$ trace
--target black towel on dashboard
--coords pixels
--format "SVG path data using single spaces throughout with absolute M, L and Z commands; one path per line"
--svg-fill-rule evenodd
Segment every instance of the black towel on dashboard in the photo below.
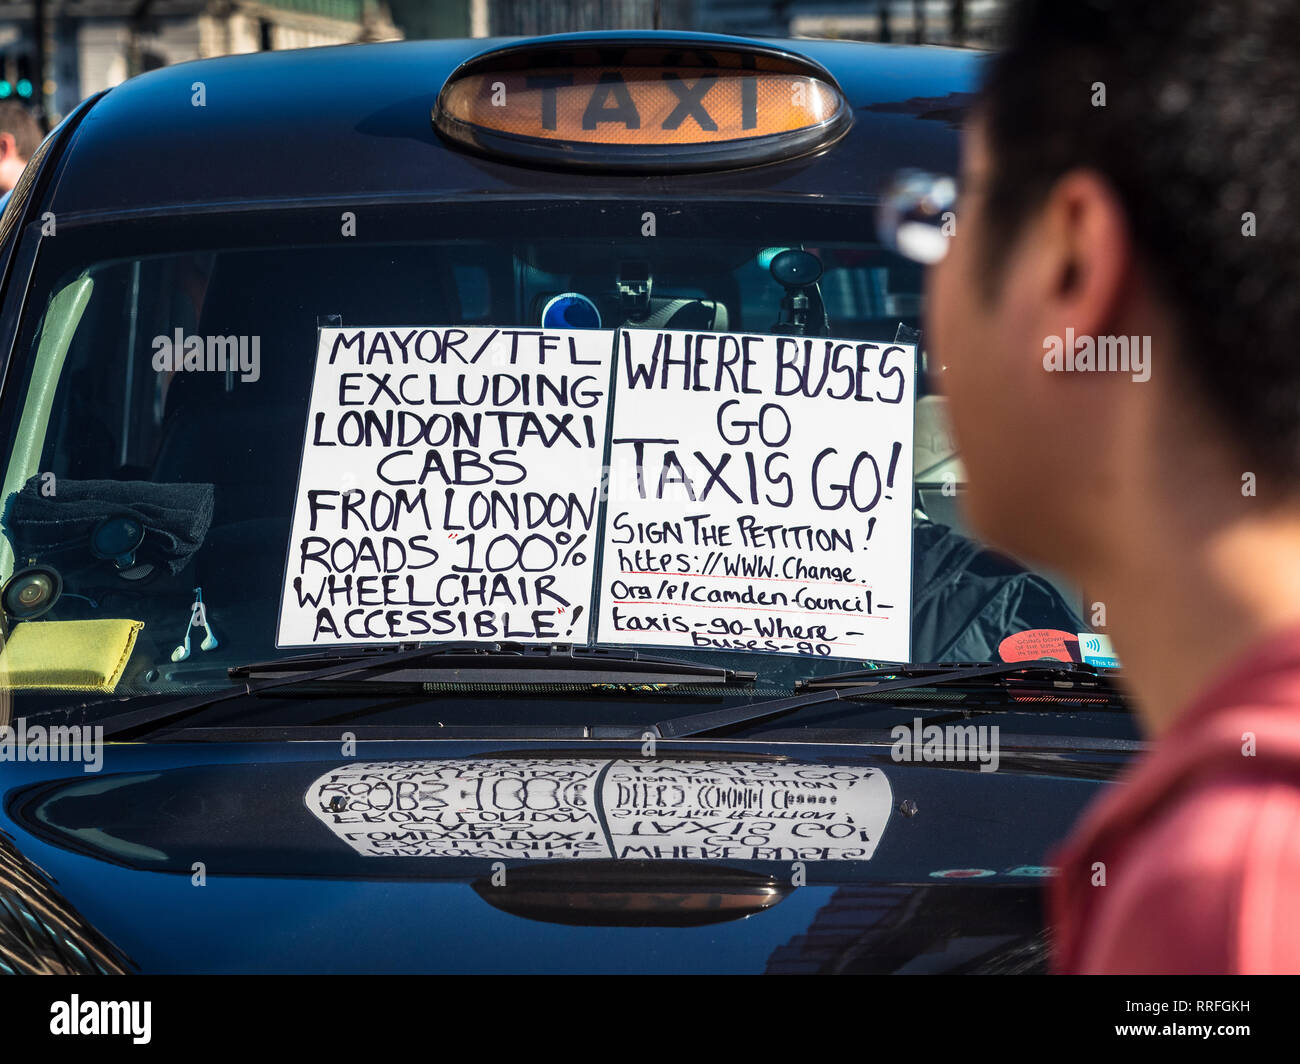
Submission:
M 89 559 L 89 535 L 99 521 L 110 516 L 130 516 L 144 525 L 145 533 L 140 555 L 165 565 L 172 575 L 179 573 L 204 540 L 212 520 L 215 485 L 208 483 L 159 483 L 136 481 L 57 479 L 53 496 L 41 494 L 41 476 L 34 476 L 9 500 L 3 524 L 20 564 L 29 556 L 43 561 L 45 555 L 84 546 Z

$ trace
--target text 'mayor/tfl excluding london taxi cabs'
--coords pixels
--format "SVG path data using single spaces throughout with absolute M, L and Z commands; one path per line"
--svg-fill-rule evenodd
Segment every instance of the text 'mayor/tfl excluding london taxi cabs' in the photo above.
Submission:
M 922 276 L 953 224 L 956 143 L 978 59 L 961 51 L 660 33 L 588 34 L 518 41 L 413 42 L 232 57 L 155 70 L 85 102 L 42 144 L 0 219 L 3 687 L 0 717 L 0 971 L 1012 972 L 1041 970 L 1044 853 L 1139 744 L 1078 589 L 980 547 L 961 523 L 962 472 L 921 330 Z

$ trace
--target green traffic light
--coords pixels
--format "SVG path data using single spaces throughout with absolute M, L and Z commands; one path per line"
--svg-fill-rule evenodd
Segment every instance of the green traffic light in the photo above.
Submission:
M 7 81 L 0 81 L 0 99 L 7 98 L 13 93 L 13 86 Z
M 20 79 L 17 84 L 17 91 L 19 96 L 26 98 L 31 97 L 33 92 L 32 83 L 27 79 Z

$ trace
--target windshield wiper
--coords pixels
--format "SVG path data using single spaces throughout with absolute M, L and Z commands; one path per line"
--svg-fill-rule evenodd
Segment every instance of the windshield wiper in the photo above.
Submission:
M 1017 708 L 1023 707 L 1014 694 L 1041 692 L 1060 694 L 1063 690 L 1097 696 L 1109 704 L 1124 705 L 1124 696 L 1092 666 L 1045 660 L 1029 662 L 982 664 L 925 664 L 886 666 L 831 675 L 799 682 L 804 692 L 785 698 L 753 703 L 739 707 L 677 717 L 655 723 L 651 730 L 660 738 L 695 737 L 773 720 L 809 706 L 937 685 L 993 686 L 1008 695 L 1007 704 Z
M 1116 689 L 1111 679 L 1116 670 L 1101 670 L 1092 665 L 1048 659 L 1004 663 L 970 662 L 913 663 L 901 665 L 885 665 L 812 677 L 795 682 L 795 690 L 817 690 L 826 688 L 854 686 L 864 681 L 895 678 L 915 680 L 914 686 L 924 686 L 928 681 L 959 682 L 964 679 L 976 680 L 981 686 L 994 683 L 1000 686 L 1049 684 L 1058 688 L 1091 687 L 1105 693 L 1114 693 Z
M 757 678 L 754 673 L 668 658 L 646 657 L 635 651 L 557 644 L 491 643 L 344 649 L 330 654 L 302 656 L 233 667 L 227 671 L 233 680 L 269 676 L 260 683 L 245 683 L 222 692 L 207 692 L 112 717 L 104 723 L 104 738 L 118 738 L 142 730 L 152 730 L 219 703 L 271 691 L 282 691 L 349 677 L 396 684 L 476 683 L 499 684 L 546 683 L 607 685 L 644 684 L 750 684 Z
M 558 682 L 568 684 L 622 684 L 631 681 L 656 684 L 690 683 L 724 685 L 753 683 L 756 673 L 671 658 L 644 655 L 638 651 L 567 644 L 461 643 L 430 646 L 413 662 L 395 659 L 393 648 L 359 648 L 342 654 L 308 655 L 237 666 L 227 670 L 231 679 L 264 677 L 269 679 L 292 678 L 304 685 L 315 681 L 317 670 L 332 668 L 339 661 L 365 661 L 364 669 L 384 667 L 365 679 L 365 683 L 422 684 L 435 683 L 530 684 Z

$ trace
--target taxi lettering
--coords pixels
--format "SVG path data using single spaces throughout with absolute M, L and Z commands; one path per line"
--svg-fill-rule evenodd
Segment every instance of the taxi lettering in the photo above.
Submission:
M 582 116 L 582 129 L 595 132 L 603 123 L 617 123 L 630 130 L 642 128 L 642 119 L 631 89 L 620 72 L 607 71 L 600 74 L 592 89 Z M 717 83 L 716 74 L 703 72 L 692 82 L 670 70 L 661 73 L 662 83 L 673 95 L 677 104 L 663 119 L 658 128 L 664 130 L 678 130 L 689 120 L 693 122 L 703 131 L 718 132 L 718 124 L 708 110 L 704 98 Z M 531 75 L 525 79 L 526 88 L 540 90 L 540 121 L 543 129 L 553 132 L 558 129 L 558 88 L 574 86 L 574 75 Z M 740 78 L 742 129 L 755 129 L 758 125 L 756 84 L 753 78 Z

